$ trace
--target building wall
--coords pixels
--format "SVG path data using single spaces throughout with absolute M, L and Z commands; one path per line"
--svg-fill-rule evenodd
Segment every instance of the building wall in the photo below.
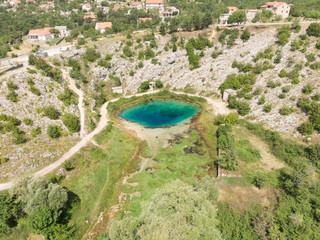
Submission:
M 290 11 L 290 7 L 289 5 L 285 3 L 286 4 L 284 4 L 275 10 L 274 13 L 275 15 L 279 15 L 283 17 L 281 18 L 287 18 L 289 15 Z
M 164 4 L 148 4 L 150 3 L 146 4 L 146 10 L 153 8 L 158 8 L 160 12 L 161 11 L 164 11 Z

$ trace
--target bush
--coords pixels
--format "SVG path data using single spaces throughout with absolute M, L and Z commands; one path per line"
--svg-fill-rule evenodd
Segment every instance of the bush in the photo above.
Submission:
M 310 84 L 308 84 L 303 87 L 302 92 L 307 95 L 312 93 L 313 89 L 314 91 L 314 86 Z
M 318 23 L 311 23 L 307 29 L 306 32 L 309 35 L 307 36 L 311 36 L 320 37 L 320 24 Z
M 286 94 L 284 93 L 280 93 L 278 97 L 281 99 L 282 99 L 286 98 Z
M 129 46 L 128 45 L 123 48 L 123 52 L 126 57 L 132 57 L 133 55 L 133 53 Z
M 163 84 L 161 80 L 156 80 L 155 83 L 156 88 L 163 88 Z
M 50 119 L 55 120 L 59 119 L 60 116 L 60 112 L 52 106 L 48 106 L 48 107 L 43 108 L 43 113 L 46 114 L 44 115 Z
M 9 91 L 13 91 L 18 90 L 18 86 L 14 84 L 10 81 L 8 82 L 7 83 L 7 87 Z
M 246 29 L 242 34 L 240 38 L 244 41 L 246 41 L 250 39 L 250 32 Z
M 21 144 L 27 142 L 27 140 L 25 136 L 25 133 L 19 129 L 18 128 L 14 128 L 12 132 L 13 139 L 14 137 L 13 143 L 17 144 Z
M 266 104 L 264 107 L 263 111 L 267 113 L 271 112 L 272 108 L 272 105 L 270 104 Z
M 320 101 L 320 94 L 318 93 L 315 94 L 315 95 L 311 97 L 312 99 L 312 100 L 316 101 Z
M 29 126 L 30 126 L 34 123 L 33 122 L 32 120 L 28 118 L 24 118 L 23 121 L 23 123 Z
M 311 64 L 310 63 L 310 68 L 314 70 L 319 70 L 320 68 L 320 62 L 318 61 L 316 62 L 315 62 Z
M 231 124 L 235 123 L 238 119 L 238 114 L 236 113 L 229 113 L 225 118 L 225 120 L 226 122 Z
M 41 95 L 41 93 L 39 89 L 33 86 L 32 86 L 29 88 L 30 92 L 31 92 L 36 95 L 39 96 Z
M 83 60 L 84 59 L 90 62 L 94 62 L 101 57 L 100 53 L 96 52 L 97 51 L 93 48 L 88 48 L 83 56 Z
M 70 132 L 76 132 L 80 131 L 80 121 L 78 117 L 72 114 L 68 113 L 66 114 L 62 117 L 62 121 L 65 126 L 67 127 Z
M 288 93 L 290 90 L 291 89 L 290 86 L 286 86 L 282 87 L 282 92 L 284 93 Z
M 54 125 L 49 125 L 47 128 L 47 133 L 49 137 L 55 139 L 60 137 L 61 136 L 61 132 L 62 130 L 60 126 Z
M 308 121 L 303 123 L 299 126 L 298 130 L 301 134 L 306 135 L 311 135 L 313 133 L 314 129 L 314 127 L 312 123 Z
M 9 160 L 9 158 L 7 157 L 1 157 L 0 160 L 1 165 L 2 164 L 8 162 Z
M 63 166 L 66 170 L 67 171 L 73 170 L 75 167 L 75 163 L 74 159 L 70 159 L 70 160 L 65 161 L 63 165 Z
M 246 102 L 239 102 L 238 105 L 238 111 L 239 115 L 243 116 L 247 115 L 250 111 L 250 104 Z
M 265 101 L 265 96 L 264 95 L 262 96 L 261 97 L 258 102 L 258 105 L 263 105 L 264 104 L 266 100 Z
M 9 92 L 11 93 L 7 94 L 6 99 L 11 101 L 14 102 L 18 102 L 19 101 L 18 96 L 15 92 Z
M 141 83 L 139 88 L 139 92 L 147 92 L 145 91 L 149 90 L 149 81 L 145 81 Z
M 31 134 L 32 137 L 36 137 L 38 135 L 42 133 L 40 132 L 42 132 L 40 127 L 35 127 L 37 128 L 32 129 Z
M 221 114 L 218 114 L 214 119 L 214 123 L 215 125 L 219 125 L 224 124 L 226 120 L 226 116 Z
M 310 62 L 312 62 L 316 60 L 315 54 L 311 53 L 307 55 L 306 54 L 306 59 Z
M 279 112 L 280 114 L 285 116 L 289 115 L 295 111 L 295 109 L 294 108 L 290 108 L 287 106 L 282 106 L 284 107 L 280 108 Z

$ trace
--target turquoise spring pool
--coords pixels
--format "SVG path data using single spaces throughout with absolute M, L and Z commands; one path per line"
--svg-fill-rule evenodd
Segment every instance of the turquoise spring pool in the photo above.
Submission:
M 128 107 L 118 113 L 118 116 L 129 121 L 135 122 L 144 126 L 154 128 L 158 127 L 162 127 L 174 125 L 188 120 L 201 111 L 200 106 L 189 102 L 179 100 L 163 99 L 151 99 L 141 103 L 135 104 Z

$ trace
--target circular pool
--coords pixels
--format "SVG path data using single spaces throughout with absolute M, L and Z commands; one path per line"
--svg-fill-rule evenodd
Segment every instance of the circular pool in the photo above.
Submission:
M 200 106 L 189 102 L 179 100 L 163 99 L 151 99 L 140 103 L 131 105 L 119 112 L 118 116 L 129 121 L 135 122 L 140 124 L 146 127 L 154 128 L 174 125 L 188 120 L 201 111 Z

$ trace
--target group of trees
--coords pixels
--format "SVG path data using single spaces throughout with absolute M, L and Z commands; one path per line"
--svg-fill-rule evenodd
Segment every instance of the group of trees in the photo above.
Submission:
M 0 235 L 7 236 L 10 232 L 10 228 L 15 227 L 20 220 L 26 223 L 30 232 L 44 235 L 46 239 L 57 239 L 55 240 L 71 239 L 75 231 L 66 225 L 70 216 L 67 213 L 68 200 L 71 201 L 67 190 L 59 185 L 42 178 L 32 179 L 24 179 L 17 185 L 7 193 L 2 193 L 0 196 Z
M 212 205 L 212 201 L 217 199 L 217 191 L 212 180 L 208 176 L 193 186 L 178 180 L 172 182 L 158 189 L 149 201 L 142 203 L 142 207 L 143 211 L 141 215 L 137 217 L 126 217 L 120 221 L 115 219 L 110 224 L 107 239 L 162 239 L 166 240 L 173 239 L 221 239 L 221 234 L 217 227 L 218 224 L 216 214 L 216 208 Z

